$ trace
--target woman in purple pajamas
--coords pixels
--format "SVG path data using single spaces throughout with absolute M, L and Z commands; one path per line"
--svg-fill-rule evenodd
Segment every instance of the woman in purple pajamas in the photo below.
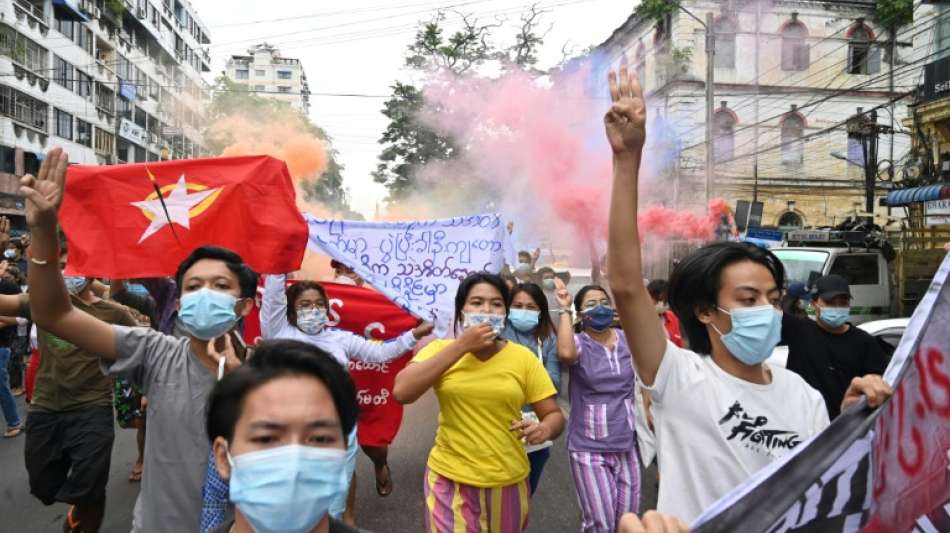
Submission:
M 600 286 L 590 285 L 581 289 L 573 300 L 574 308 L 580 317 L 581 333 L 574 335 L 570 294 L 560 282 L 555 295 L 561 308 L 558 329 L 558 351 L 562 363 L 569 368 L 571 413 L 568 428 L 568 445 L 571 467 L 582 515 L 582 532 L 587 533 L 613 533 L 625 513 L 638 512 L 640 487 L 639 463 L 635 446 L 635 375 L 630 351 L 622 330 L 613 328 L 614 309 L 608 293 Z

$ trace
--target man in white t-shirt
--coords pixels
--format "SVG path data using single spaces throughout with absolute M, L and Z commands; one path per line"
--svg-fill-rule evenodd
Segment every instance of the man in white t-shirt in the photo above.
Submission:
M 605 118 L 607 136 L 614 153 L 614 177 L 609 224 L 609 280 L 638 374 L 653 402 L 659 470 L 663 474 L 657 510 L 691 522 L 714 502 L 762 468 L 823 429 L 829 422 L 822 396 L 791 371 L 764 364 L 781 337 L 781 315 L 778 306 L 784 281 L 784 267 L 773 253 L 746 243 L 720 242 L 699 249 L 677 265 L 670 280 L 669 300 L 693 351 L 681 349 L 669 342 L 661 324 L 656 319 L 656 308 L 643 282 L 637 211 L 638 174 L 645 135 L 646 110 L 638 83 L 624 68 L 618 78 L 611 72 L 611 94 L 614 104 Z M 865 395 L 872 408 L 880 405 L 892 392 L 878 375 L 854 379 L 845 396 L 842 411 Z

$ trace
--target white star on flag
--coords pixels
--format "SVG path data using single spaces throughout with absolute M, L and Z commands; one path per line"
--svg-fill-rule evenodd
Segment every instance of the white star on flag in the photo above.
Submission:
M 137 243 L 141 243 L 167 225 L 175 223 L 187 229 L 190 229 L 190 210 L 220 189 L 211 189 L 188 194 L 187 186 L 184 173 L 182 174 L 175 187 L 164 200 L 168 213 L 167 219 L 160 198 L 135 202 L 131 204 L 150 213 L 152 217 L 151 223 L 146 229 Z

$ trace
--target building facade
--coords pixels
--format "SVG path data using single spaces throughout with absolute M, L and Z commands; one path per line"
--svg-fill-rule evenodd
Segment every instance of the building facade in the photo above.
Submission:
M 593 74 L 605 79 L 607 69 L 624 65 L 636 72 L 644 87 L 650 116 L 664 119 L 678 139 L 680 153 L 663 178 L 673 182 L 668 196 L 660 200 L 680 208 L 702 208 L 706 198 L 706 15 L 711 12 L 715 37 L 714 75 L 713 160 L 711 198 L 724 198 L 734 208 L 739 200 L 763 202 L 760 226 L 786 228 L 834 225 L 865 209 L 865 170 L 862 144 L 847 133 L 846 120 L 860 111 L 874 110 L 882 127 L 903 116 L 910 77 L 910 39 L 901 31 L 891 40 L 887 31 L 871 22 L 874 0 L 774 0 L 768 3 L 745 0 L 681 0 L 682 8 L 658 19 L 633 15 L 594 52 L 602 55 L 601 70 Z M 879 142 L 880 169 L 888 175 L 886 161 L 903 161 L 909 142 L 905 135 L 882 135 Z M 888 184 L 877 183 L 877 197 L 885 193 Z M 876 211 L 883 216 L 888 212 L 883 206 Z
M 22 201 L 16 196 L 17 176 L 37 170 L 42 153 L 57 145 L 67 150 L 71 162 L 85 164 L 111 164 L 203 156 L 201 126 L 211 90 L 202 75 L 210 71 L 209 34 L 188 0 L 0 0 L 0 169 L 0 214 L 22 215 Z
M 310 112 L 310 90 L 304 69 L 299 59 L 281 57 L 279 49 L 266 43 L 249 48 L 247 55 L 234 55 L 227 61 L 225 75 L 231 81 L 258 95 L 285 102 L 306 115 Z

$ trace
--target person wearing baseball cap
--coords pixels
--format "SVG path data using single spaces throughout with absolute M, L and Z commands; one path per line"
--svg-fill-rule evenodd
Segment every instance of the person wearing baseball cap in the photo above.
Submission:
M 871 335 L 848 322 L 852 297 L 848 281 L 840 275 L 831 274 L 820 278 L 815 282 L 811 295 L 811 303 L 816 315 L 816 320 L 803 319 L 786 314 L 783 320 L 783 336 L 789 347 L 787 369 L 797 373 L 810 385 L 824 396 L 830 419 L 840 414 L 840 406 L 848 387 L 854 379 L 862 379 L 867 376 L 883 374 L 886 367 L 886 357 L 880 346 Z

